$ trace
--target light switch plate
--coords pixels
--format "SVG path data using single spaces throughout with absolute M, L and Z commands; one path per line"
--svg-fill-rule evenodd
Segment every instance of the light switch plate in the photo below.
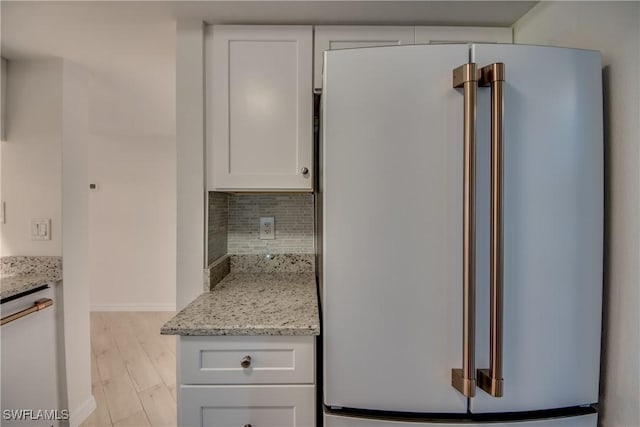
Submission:
M 259 238 L 263 240 L 266 239 L 275 239 L 275 221 L 274 217 L 260 217 L 260 229 Z
M 42 241 L 51 240 L 51 219 L 32 219 L 30 225 L 30 230 L 31 240 L 36 241 Z

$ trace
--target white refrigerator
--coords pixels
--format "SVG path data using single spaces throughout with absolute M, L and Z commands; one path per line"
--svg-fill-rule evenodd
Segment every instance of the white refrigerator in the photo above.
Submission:
M 483 425 L 499 427 L 596 427 L 600 361 L 603 246 L 603 143 L 601 65 L 599 52 L 538 46 L 486 44 L 398 46 L 325 52 L 320 136 L 322 221 L 323 399 L 325 427 Z

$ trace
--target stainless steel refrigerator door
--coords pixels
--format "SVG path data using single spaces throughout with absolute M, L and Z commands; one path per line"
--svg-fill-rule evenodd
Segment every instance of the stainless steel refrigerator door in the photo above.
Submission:
M 537 410 L 593 403 L 598 400 L 603 248 L 603 148 L 601 66 L 598 52 L 535 46 L 501 45 L 475 45 L 473 59 L 480 67 L 497 62 L 505 63 L 504 102 L 504 328 L 503 359 L 504 396 L 500 398 L 491 397 L 478 387 L 476 397 L 471 400 L 470 410 L 475 413 Z M 489 241 L 489 168 L 478 166 L 477 313 L 476 359 L 478 368 L 488 368 L 489 364 L 489 259 L 488 255 Z M 490 89 L 480 88 L 478 102 L 478 163 L 488 165 Z
M 462 146 L 463 95 L 452 87 L 452 70 L 468 61 L 468 45 L 425 45 L 326 52 L 324 70 L 322 140 L 323 159 L 324 273 L 323 324 L 324 348 L 324 403 L 331 406 L 394 411 L 429 412 L 467 412 L 467 400 L 451 387 L 451 369 L 461 367 L 462 327 Z

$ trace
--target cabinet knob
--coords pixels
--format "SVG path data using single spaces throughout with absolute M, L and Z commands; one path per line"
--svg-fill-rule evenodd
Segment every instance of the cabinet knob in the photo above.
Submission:
M 307 167 L 302 167 L 300 170 L 301 174 L 303 175 L 307 175 L 309 171 Z
M 251 356 L 247 355 L 242 358 L 241 363 L 240 363 L 242 368 L 249 368 L 251 365 Z
M 244 427 L 252 427 L 252 425 L 250 424 L 245 424 Z

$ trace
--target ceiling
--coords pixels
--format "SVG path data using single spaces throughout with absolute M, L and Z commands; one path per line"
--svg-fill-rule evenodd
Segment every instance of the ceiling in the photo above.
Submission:
M 280 24 L 300 23 L 323 24 L 388 24 L 455 25 L 510 26 L 530 9 L 536 2 L 530 1 L 338 1 L 220 1 L 209 2 L 203 1 L 175 2 L 170 5 L 174 16 L 190 18 L 203 17 L 208 23 L 257 23 Z
M 89 83 L 90 129 L 93 134 L 133 135 L 175 135 L 176 19 L 202 20 L 209 23 L 278 24 L 377 24 L 510 26 L 533 6 L 536 2 L 511 1 L 486 2 L 478 1 L 429 2 L 425 1 L 178 1 L 168 2 L 146 1 L 12 1 L 0 0 L 2 56 L 11 60 L 59 57 L 75 62 L 89 71 L 91 78 Z
M 111 28 L 115 37 L 119 28 L 126 24 L 130 36 L 138 33 L 143 37 L 151 31 L 172 28 L 177 19 L 201 19 L 209 23 L 278 24 L 373 24 L 510 26 L 534 6 L 535 1 L 300 1 L 133 1 L 4 1 L 0 2 L 0 12 L 2 16 L 2 53 L 4 57 L 63 56 L 67 47 L 71 48 L 75 39 L 88 37 L 95 39 L 97 33 L 108 45 L 108 32 Z

